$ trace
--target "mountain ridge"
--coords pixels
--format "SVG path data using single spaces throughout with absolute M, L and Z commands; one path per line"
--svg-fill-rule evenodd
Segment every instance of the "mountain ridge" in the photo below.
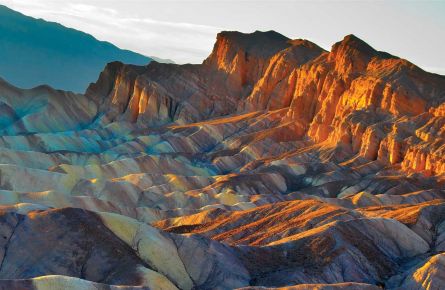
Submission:
M 379 158 L 388 158 L 394 162 L 400 157 L 394 157 L 381 141 L 394 142 L 379 137 L 376 144 L 368 144 L 373 133 L 369 131 L 357 133 L 354 138 L 349 130 L 363 130 L 370 125 L 362 120 L 352 126 L 337 130 L 347 125 L 334 124 L 338 122 L 350 122 L 351 112 L 365 116 L 377 111 L 375 122 L 382 122 L 377 119 L 393 116 L 414 116 L 424 112 L 439 110 L 437 106 L 445 100 L 445 77 L 425 72 L 407 61 L 376 50 L 355 36 L 350 35 L 333 45 L 331 52 L 326 52 L 314 44 L 306 42 L 292 42 L 288 39 L 268 32 L 263 35 L 258 31 L 249 35 L 239 44 L 235 43 L 243 34 L 232 32 L 224 32 L 220 33 L 212 53 L 201 65 L 189 66 L 168 66 L 160 64 L 147 65 L 147 70 L 136 78 L 153 84 L 162 91 L 160 98 L 154 102 L 153 97 L 145 100 L 138 92 L 132 97 L 132 82 L 125 84 L 127 92 L 115 97 L 130 105 L 124 110 L 136 120 L 140 113 L 156 116 L 160 110 L 164 116 L 155 117 L 159 124 L 174 121 L 184 122 L 204 120 L 209 113 L 222 115 L 268 109 L 283 109 L 289 107 L 286 120 L 291 122 L 295 121 L 300 128 L 300 138 L 305 134 L 317 142 L 346 143 L 352 142 L 351 149 L 367 157 L 376 156 L 380 150 Z M 195 75 L 194 77 L 183 76 L 194 81 L 187 84 L 188 95 L 199 97 L 189 100 L 175 96 L 176 88 L 172 90 L 158 82 L 159 76 L 151 76 L 152 66 L 158 67 L 152 72 L 177 73 Z M 196 111 L 209 94 L 213 95 L 213 109 L 207 114 L 205 107 Z M 292 53 L 289 49 L 297 49 L 302 60 L 302 64 L 283 57 Z M 252 51 L 249 47 L 252 38 L 259 41 Z M 276 44 L 264 41 L 271 36 L 276 40 Z M 363 140 L 351 140 L 363 134 Z M 118 84 L 113 88 L 123 93 Z M 181 114 L 189 119 L 180 120 Z M 384 157 L 384 151 L 388 151 L 388 157 Z M 156 111 L 145 111 L 149 107 Z M 147 102 L 142 109 L 141 102 Z M 332 106 L 324 106 L 329 101 Z M 214 111 L 218 104 L 223 105 Z M 228 102 L 234 105 L 226 107 Z M 286 67 L 291 63 L 292 69 Z M 210 79 L 205 75 L 211 75 Z M 317 83 L 318 88 L 313 87 Z
M 96 82 L 90 85 L 85 94 L 74 94 L 42 87 L 28 91 L 0 84 L 0 225 L 4 239 L 0 239 L 0 287 L 11 289 L 41 289 L 49 285 L 60 288 L 113 289 L 165 289 L 437 289 L 444 288 L 445 224 L 445 77 L 425 72 L 407 61 L 373 49 L 355 36 L 347 36 L 329 52 L 306 40 L 291 40 L 271 32 L 249 34 L 223 32 L 217 39 L 214 50 L 201 65 L 164 64 L 155 62 L 142 66 L 114 62 L 108 63 Z M 29 252 L 37 253 L 24 261 L 23 256 Z
M 150 58 L 130 51 L 121 49 L 107 41 L 100 41 L 88 34 L 72 28 L 68 28 L 58 23 L 30 17 L 0 4 L 0 14 L 2 21 L 0 25 L 0 75 L 17 86 L 31 88 L 43 83 L 62 89 L 83 93 L 88 85 L 95 79 L 105 64 L 111 61 L 116 60 L 138 64 L 145 64 L 149 62 Z M 76 77 L 72 77 L 73 73 Z

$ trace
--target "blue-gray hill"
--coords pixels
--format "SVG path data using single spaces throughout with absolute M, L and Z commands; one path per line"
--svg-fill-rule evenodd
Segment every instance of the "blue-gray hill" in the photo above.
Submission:
M 69 90 L 77 92 L 84 92 L 88 85 L 95 80 L 106 64 L 113 61 L 142 65 L 150 62 L 151 58 L 126 50 L 122 50 L 110 43 L 98 40 L 92 36 L 77 30 L 65 27 L 60 24 L 26 16 L 7 7 L 0 5 L 0 77 L 17 86 L 27 88 L 35 87 L 41 84 L 47 84 L 58 89 Z

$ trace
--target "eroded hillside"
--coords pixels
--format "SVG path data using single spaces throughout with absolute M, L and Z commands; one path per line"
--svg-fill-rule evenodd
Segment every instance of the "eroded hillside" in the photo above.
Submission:
M 297 289 L 438 289 L 444 288 L 445 214 L 445 77 L 423 71 L 406 60 L 376 50 L 355 36 L 348 35 L 328 52 L 308 40 L 290 40 L 274 31 L 253 33 L 223 32 L 219 34 L 212 53 L 200 66 L 152 63 L 144 67 L 111 62 L 82 96 L 42 87 L 23 91 L 2 82 L 0 86 L 0 224 L 4 238 L 0 243 L 0 285 L 6 289 L 41 289 L 48 287 L 94 289 L 117 289 L 115 285 L 132 289 L 224 289 L 292 286 Z

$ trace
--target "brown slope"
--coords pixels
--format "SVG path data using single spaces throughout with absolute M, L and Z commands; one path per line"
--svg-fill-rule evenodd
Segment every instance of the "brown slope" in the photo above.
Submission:
M 263 206 L 246 211 L 234 212 L 227 212 L 218 209 L 200 213 L 195 215 L 166 220 L 156 223 L 155 226 L 171 232 L 188 233 L 196 233 L 201 234 L 216 240 L 235 245 L 239 244 L 250 245 L 266 245 L 274 241 L 335 221 L 348 220 L 362 217 L 360 214 L 337 206 L 327 204 L 313 200 L 299 201 L 282 202 Z
M 304 281 L 314 283 L 332 283 L 346 281 L 359 281 L 374 284 L 380 284 L 391 276 L 404 271 L 406 261 L 421 261 L 430 253 L 435 254 L 436 241 L 442 233 L 438 228 L 444 221 L 443 201 L 436 201 L 415 205 L 384 207 L 371 207 L 358 210 L 350 210 L 316 201 L 294 201 L 279 203 L 239 212 L 227 212 L 219 210 L 159 222 L 155 225 L 168 231 L 199 234 L 234 245 L 251 245 L 238 247 L 240 255 L 253 278 L 251 285 L 261 285 L 274 286 L 298 284 Z

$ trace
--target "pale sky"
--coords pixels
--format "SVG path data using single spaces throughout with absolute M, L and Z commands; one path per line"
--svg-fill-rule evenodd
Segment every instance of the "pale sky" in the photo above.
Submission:
M 0 4 L 6 5 L 27 15 L 59 23 L 91 34 L 101 40 L 109 41 L 122 48 L 129 49 L 143 54 L 172 59 L 178 63 L 200 63 L 211 51 L 217 32 L 224 30 L 236 30 L 244 32 L 252 32 L 256 30 L 275 30 L 291 38 L 303 38 L 308 39 L 329 50 L 334 43 L 342 39 L 345 35 L 353 33 L 367 42 L 373 47 L 407 59 L 428 71 L 445 74 L 445 0 L 441 1 L 397 1 L 393 0 L 379 1 L 344 1 L 320 0 L 310 1 L 290 0 L 286 1 L 222 0 L 181 1 L 153 0 L 0 0 Z

